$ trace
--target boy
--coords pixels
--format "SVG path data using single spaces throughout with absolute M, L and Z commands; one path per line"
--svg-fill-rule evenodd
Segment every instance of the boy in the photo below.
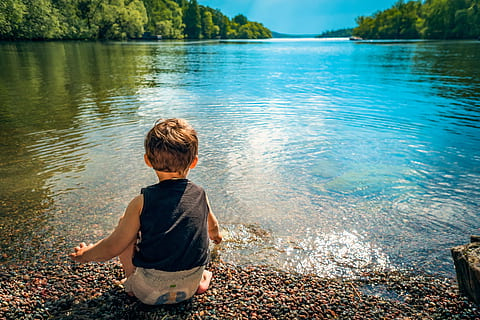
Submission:
M 213 274 L 205 269 L 209 255 L 209 238 L 217 245 L 222 239 L 217 220 L 211 210 L 204 190 L 186 179 L 188 172 L 196 166 L 198 159 L 198 140 L 196 132 L 185 120 L 179 119 L 158 120 L 146 136 L 144 159 L 147 165 L 155 170 L 159 183 L 142 189 L 141 193 L 131 201 L 116 228 L 108 237 L 93 245 L 80 244 L 70 255 L 73 260 L 78 262 L 105 261 L 118 256 L 126 274 L 125 289 L 128 294 L 134 295 L 145 304 L 161 304 L 181 302 L 206 291 Z

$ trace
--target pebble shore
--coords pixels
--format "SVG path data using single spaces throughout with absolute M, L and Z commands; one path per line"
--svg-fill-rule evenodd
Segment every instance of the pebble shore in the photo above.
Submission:
M 459 295 L 455 282 L 451 280 L 396 272 L 367 274 L 356 280 L 326 279 L 315 276 L 284 272 L 264 266 L 236 266 L 217 261 L 210 264 L 209 268 L 214 274 L 211 286 L 206 293 L 176 305 L 160 306 L 148 306 L 141 303 L 135 298 L 128 297 L 119 283 L 123 273 L 117 260 L 101 263 L 75 264 L 66 259 L 55 263 L 44 261 L 28 262 L 16 267 L 11 263 L 0 264 L 0 319 L 197 319 L 480 319 L 480 312 L 476 305 Z

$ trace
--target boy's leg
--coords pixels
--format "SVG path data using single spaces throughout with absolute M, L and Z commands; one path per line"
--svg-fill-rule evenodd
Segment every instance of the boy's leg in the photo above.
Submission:
M 125 273 L 127 279 L 134 272 L 136 268 L 133 264 L 133 256 L 135 248 L 135 245 L 136 241 L 133 241 L 120 255 L 119 253 L 119 258 Z
M 204 270 L 203 273 L 202 278 L 200 282 L 199 286 L 196 292 L 196 294 L 203 294 L 208 288 L 212 278 L 212 272 L 207 270 Z
M 135 248 L 135 243 L 137 242 L 133 241 L 119 256 L 119 258 L 125 273 L 125 278 L 120 283 L 124 283 L 130 275 L 132 275 L 136 268 L 133 264 L 133 256 Z M 126 291 L 129 296 L 134 296 L 133 292 Z

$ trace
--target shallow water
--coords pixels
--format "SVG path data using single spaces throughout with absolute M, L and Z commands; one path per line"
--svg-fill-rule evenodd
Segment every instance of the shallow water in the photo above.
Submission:
M 467 242 L 470 234 L 479 233 L 480 211 L 480 42 L 355 43 L 343 40 L 305 40 L 121 43 L 59 42 L 0 43 L 0 182 L 0 217 L 2 253 L 21 258 L 23 254 L 8 251 L 15 244 L 30 248 L 34 238 L 36 247 L 70 246 L 70 241 L 99 239 L 109 233 L 131 198 L 145 185 L 155 183 L 154 175 L 143 163 L 142 139 L 157 117 L 186 117 L 200 134 L 200 163 L 188 176 L 206 189 L 213 207 L 224 229 L 225 241 L 219 252 L 224 260 L 236 263 L 267 263 L 284 269 L 330 276 L 347 275 L 379 268 L 407 268 L 449 276 L 454 274 L 449 248 Z

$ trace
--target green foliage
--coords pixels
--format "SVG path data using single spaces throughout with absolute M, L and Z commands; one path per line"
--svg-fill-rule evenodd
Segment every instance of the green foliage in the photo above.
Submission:
M 206 11 L 210 12 L 212 15 L 212 21 L 214 25 L 218 27 L 218 37 L 225 39 L 227 39 L 228 30 L 230 23 L 230 19 L 226 16 L 224 15 L 218 10 L 207 7 L 203 7 L 203 10 Z
M 240 14 L 238 15 L 233 18 L 233 22 L 238 24 L 238 25 L 242 26 L 248 23 L 248 19 L 244 15 Z
M 177 3 L 183 3 L 183 20 L 185 27 L 185 37 L 191 39 L 213 39 L 217 38 L 228 39 L 236 39 L 241 38 L 248 39 L 271 38 L 271 31 L 266 28 L 260 23 L 250 21 L 243 15 L 237 15 L 231 20 L 218 10 L 199 5 L 196 0 L 191 0 L 188 2 L 177 1 Z
M 265 28 L 262 24 L 255 22 L 250 22 L 250 21 L 245 24 L 240 26 L 238 30 L 238 38 L 245 39 L 254 39 L 271 38 L 271 32 Z
M 332 30 L 324 32 L 316 37 L 320 38 L 327 38 L 344 37 L 348 37 L 352 35 L 353 29 L 351 28 L 343 28 L 345 29 Z
M 142 1 L 138 0 L 129 1 L 128 5 L 125 0 L 111 0 L 101 2 L 93 17 L 93 22 L 96 27 L 96 36 L 100 39 L 113 39 L 118 40 L 137 37 L 143 34 L 143 26 L 147 21 L 145 8 Z
M 0 39 L 14 39 L 20 32 L 19 28 L 24 22 L 27 11 L 27 7 L 23 2 L 16 0 L 2 0 L 0 3 Z
M 188 4 L 184 13 L 185 34 L 187 38 L 192 39 L 200 39 L 201 33 L 202 33 L 202 29 L 200 9 L 196 0 L 190 0 Z
M 35 39 L 44 40 L 67 39 L 113 39 L 117 40 L 142 37 L 145 31 L 153 35 L 160 35 L 166 39 L 181 39 L 185 37 L 190 39 L 239 38 L 264 38 L 271 37 L 271 32 L 261 24 L 249 21 L 244 15 L 238 15 L 231 20 L 218 10 L 199 5 L 196 0 L 46 0 L 0 0 L 0 40 Z
M 218 33 L 219 34 L 220 30 L 218 26 L 214 25 L 213 21 L 212 14 L 210 11 L 206 10 L 202 10 L 202 15 L 201 13 L 202 19 L 202 32 L 203 38 L 211 39 L 217 37 Z
M 478 38 L 480 35 L 480 21 L 479 0 L 427 0 L 423 3 L 419 1 L 410 1 L 406 3 L 400 0 L 391 8 L 374 14 L 368 17 L 358 17 L 356 21 L 358 25 L 353 31 L 354 35 L 367 39 L 414 39 L 418 38 L 435 39 L 459 39 Z
M 166 39 L 182 39 L 184 33 L 183 14 L 182 9 L 176 1 L 166 0 L 161 1 L 155 0 L 143 0 L 147 11 L 148 21 L 145 31 L 155 35 L 160 35 Z
M 60 32 L 60 25 L 57 11 L 49 0 L 24 0 L 23 5 L 27 8 L 23 17 L 23 23 L 17 26 L 18 33 L 24 38 L 29 39 L 49 39 L 53 38 L 55 34 Z

